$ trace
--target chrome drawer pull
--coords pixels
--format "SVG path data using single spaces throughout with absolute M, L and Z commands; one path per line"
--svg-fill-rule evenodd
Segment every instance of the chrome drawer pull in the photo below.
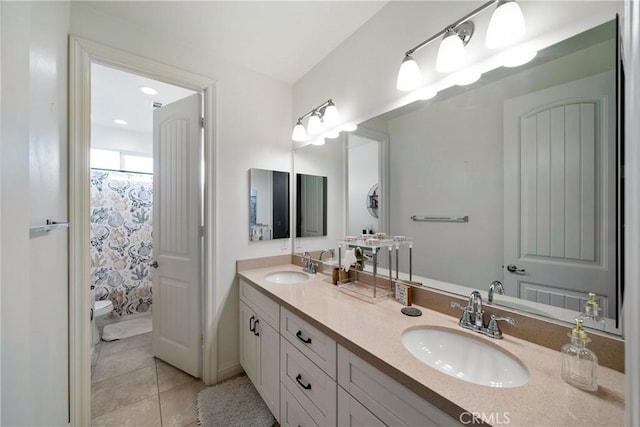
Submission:
M 307 390 L 311 390 L 312 387 L 310 383 L 305 384 L 302 382 L 302 378 L 301 374 L 299 374 L 296 376 L 296 380 L 300 386 Z

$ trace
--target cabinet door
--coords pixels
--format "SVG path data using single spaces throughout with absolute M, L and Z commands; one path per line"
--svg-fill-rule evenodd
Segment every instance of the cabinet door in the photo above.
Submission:
M 267 323 L 258 318 L 258 324 L 255 328 L 257 334 L 259 350 L 258 355 L 258 369 L 257 367 L 258 380 L 255 384 L 258 390 L 273 414 L 279 421 L 280 397 L 280 374 L 279 335 L 277 331 Z
M 240 362 L 243 368 L 252 382 L 255 384 L 257 383 L 257 362 L 258 354 L 257 343 L 258 341 L 256 336 L 253 331 L 256 318 L 255 314 L 244 302 L 240 301 L 239 307 L 240 315 Z
M 338 427 L 347 426 L 351 427 L 358 426 L 368 427 L 385 426 L 385 424 L 377 418 L 343 389 L 338 386 Z

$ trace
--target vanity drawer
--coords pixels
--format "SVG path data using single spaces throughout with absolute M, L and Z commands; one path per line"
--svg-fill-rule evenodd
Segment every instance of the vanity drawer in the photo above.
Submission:
M 338 344 L 338 384 L 386 425 L 429 426 L 447 426 L 459 424 L 458 420 L 451 417 L 432 404 L 425 400 L 343 347 Z
M 280 425 L 284 427 L 318 427 L 318 425 L 304 409 L 302 406 L 288 390 L 286 387 L 281 387 L 281 402 L 280 421 Z
M 240 299 L 246 303 L 250 307 L 265 321 L 271 325 L 277 332 L 279 329 L 279 304 L 263 294 L 245 281 L 240 278 Z
M 287 339 L 298 349 L 332 378 L 336 379 L 336 342 L 308 323 L 289 311 L 283 308 L 281 311 L 281 325 L 280 334 Z
M 336 425 L 336 399 L 337 387 L 336 382 L 332 379 L 287 340 L 281 337 L 281 382 L 296 399 L 318 425 Z

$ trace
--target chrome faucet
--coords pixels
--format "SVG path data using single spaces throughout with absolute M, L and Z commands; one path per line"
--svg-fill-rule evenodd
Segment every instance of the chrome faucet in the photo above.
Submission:
M 498 325 L 498 321 L 503 320 L 508 322 L 509 324 L 514 325 L 515 321 L 509 317 L 498 317 L 492 314 L 488 324 L 485 328 L 484 323 L 484 313 L 482 305 L 482 298 L 479 291 L 473 291 L 470 295 L 466 307 L 461 306 L 458 302 L 451 302 L 451 307 L 457 307 L 463 310 L 463 314 L 459 321 L 460 326 L 488 336 L 492 338 L 500 339 L 504 337 Z
M 484 328 L 484 323 L 483 317 L 484 313 L 482 305 L 482 299 L 481 295 L 479 291 L 473 291 L 470 295 L 469 299 L 468 306 L 476 309 L 471 314 L 475 313 L 475 320 L 474 324 L 475 328 Z
M 303 262 L 303 271 L 308 273 L 315 274 L 317 268 L 317 264 L 312 261 L 311 256 L 309 252 L 304 252 L 302 256 Z
M 501 295 L 504 295 L 505 293 L 503 285 L 501 282 L 496 280 L 492 282 L 489 288 L 488 295 L 488 302 L 491 303 L 493 302 L 493 298 L 494 292 L 496 292 Z

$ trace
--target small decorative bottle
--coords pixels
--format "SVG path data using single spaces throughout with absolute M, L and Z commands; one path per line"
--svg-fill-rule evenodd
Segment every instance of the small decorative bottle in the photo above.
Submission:
M 596 299 L 597 295 L 594 293 L 589 293 L 589 300 L 585 304 L 585 310 L 584 314 L 579 317 L 584 320 L 584 326 L 590 327 L 596 329 L 604 330 L 606 325 L 606 320 L 601 315 L 602 310 L 598 303 Z
M 567 335 L 572 339 L 570 343 L 564 345 L 561 350 L 562 354 L 562 378 L 571 385 L 586 391 L 596 391 L 598 387 L 597 384 L 597 371 L 598 361 L 597 357 L 590 349 L 586 348 L 586 344 L 591 341 L 583 327 L 582 319 L 578 318 L 576 321 L 576 327 Z

